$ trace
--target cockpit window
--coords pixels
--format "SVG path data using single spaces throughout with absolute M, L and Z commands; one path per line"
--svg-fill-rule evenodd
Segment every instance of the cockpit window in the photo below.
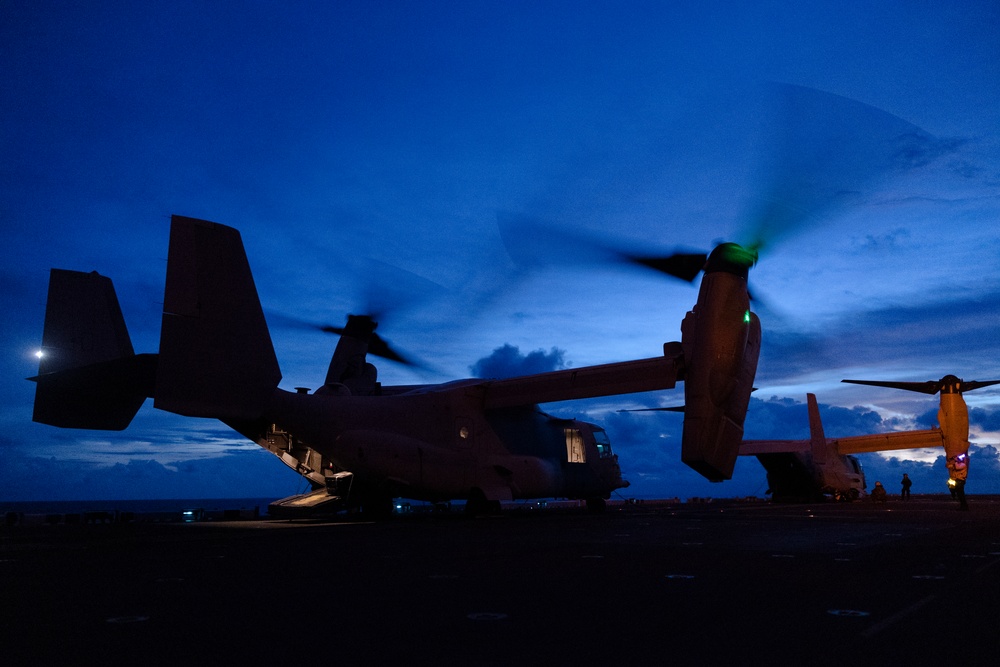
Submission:
M 852 456 L 848 456 L 847 458 L 856 474 L 861 474 L 862 470 L 860 464 L 856 458 Z
M 609 458 L 613 456 L 613 454 L 610 441 L 605 431 L 594 429 L 593 434 L 598 452 L 600 458 Z

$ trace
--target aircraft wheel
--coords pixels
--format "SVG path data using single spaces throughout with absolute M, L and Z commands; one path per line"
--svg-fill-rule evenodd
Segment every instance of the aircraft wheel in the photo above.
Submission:
M 606 508 L 606 502 L 604 498 L 597 497 L 595 498 L 588 498 L 586 501 L 586 505 L 588 513 L 595 514 L 603 513 Z
M 465 505 L 464 512 L 465 516 L 475 516 L 487 512 L 487 501 L 484 494 L 480 489 L 476 488 L 471 490 Z
M 497 514 L 501 513 L 501 504 L 499 500 L 488 500 L 485 495 L 480 489 L 476 488 L 471 491 L 465 506 L 465 515 L 470 516 Z
M 361 513 L 364 518 L 370 520 L 385 520 L 391 518 L 394 506 L 392 497 L 373 494 L 365 499 L 361 507 Z

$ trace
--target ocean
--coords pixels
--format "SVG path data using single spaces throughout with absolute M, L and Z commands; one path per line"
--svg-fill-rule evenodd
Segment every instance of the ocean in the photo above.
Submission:
M 84 520 L 95 521 L 170 521 L 226 519 L 244 519 L 266 516 L 269 504 L 278 498 L 217 498 L 211 499 L 103 500 L 27 501 L 0 501 L 0 517 L 9 525 L 20 523 L 70 523 Z

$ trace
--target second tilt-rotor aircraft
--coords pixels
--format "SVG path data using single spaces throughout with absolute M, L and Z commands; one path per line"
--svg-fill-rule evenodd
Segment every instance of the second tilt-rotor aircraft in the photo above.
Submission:
M 376 324 L 369 316 L 351 316 L 342 332 L 322 386 L 314 391 L 281 389 L 279 366 L 239 232 L 230 226 L 174 215 L 171 225 L 159 351 L 135 355 L 111 280 L 98 274 L 55 269 L 51 271 L 33 420 L 64 428 L 120 430 L 126 428 L 146 398 L 152 398 L 154 407 L 185 416 L 217 419 L 270 451 L 308 480 L 314 491 L 284 500 L 271 510 L 290 514 L 358 507 L 376 515 L 388 513 L 393 497 L 435 501 L 465 499 L 470 512 L 488 511 L 509 500 L 554 497 L 586 500 L 589 509 L 600 510 L 613 491 L 627 486 L 605 432 L 597 425 L 549 416 L 536 407 L 547 402 L 666 389 L 683 380 L 686 404 L 681 459 L 713 482 L 732 477 L 760 351 L 761 329 L 757 316 L 751 312 L 746 280 L 757 253 L 732 243 L 719 244 L 710 255 L 693 258 L 704 271 L 697 302 L 683 319 L 681 341 L 664 343 L 662 353 L 649 358 L 496 380 L 474 379 L 415 386 L 383 386 L 377 379 L 377 370 L 368 358 Z M 699 271 L 691 271 L 692 254 L 677 260 L 660 258 L 661 270 L 693 280 Z
M 937 427 L 923 430 L 900 431 L 836 438 L 825 438 L 815 395 L 807 394 L 810 430 L 810 440 L 748 440 L 741 443 L 740 454 L 756 456 L 766 470 L 772 497 L 776 500 L 814 500 L 829 495 L 839 499 L 856 499 L 866 490 L 866 480 L 862 468 L 853 454 L 943 447 L 949 477 L 948 483 L 964 506 L 964 490 L 969 470 L 969 415 L 963 392 L 1000 384 L 1000 380 L 978 381 L 965 381 L 954 375 L 946 375 L 939 380 L 922 382 L 864 380 L 842 380 L 847 383 L 891 388 L 930 394 L 940 393 Z

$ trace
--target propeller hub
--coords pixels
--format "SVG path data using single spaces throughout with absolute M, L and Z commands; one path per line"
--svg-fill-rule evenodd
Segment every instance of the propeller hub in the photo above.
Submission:
M 710 254 L 705 265 L 705 273 L 724 272 L 739 276 L 746 280 L 748 276 L 749 269 L 756 264 L 758 256 L 756 250 L 752 248 L 745 248 L 735 243 L 721 243 Z
M 349 314 L 347 324 L 343 330 L 343 334 L 359 339 L 366 340 L 372 335 L 378 325 L 370 315 L 357 315 Z
M 963 381 L 955 375 L 945 375 L 939 382 L 941 394 L 945 394 L 962 393 L 962 387 Z

